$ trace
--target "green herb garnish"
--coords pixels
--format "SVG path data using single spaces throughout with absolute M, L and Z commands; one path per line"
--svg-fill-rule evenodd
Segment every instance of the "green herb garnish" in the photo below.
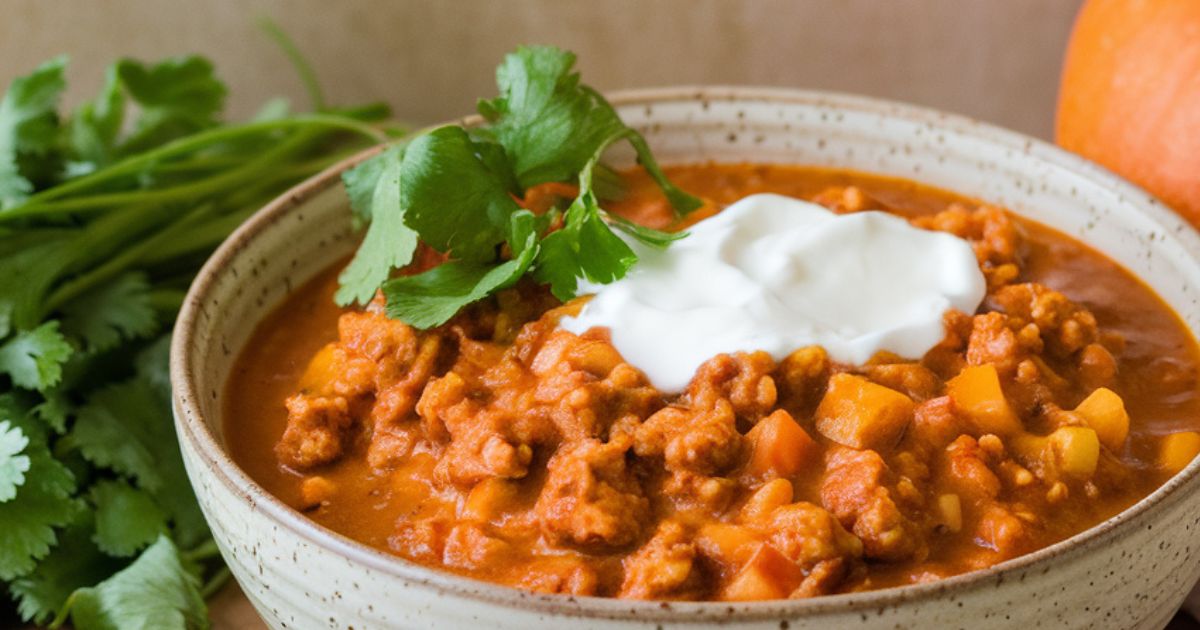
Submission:
M 22 620 L 80 628 L 196 628 L 208 626 L 203 599 L 228 578 L 186 477 L 171 420 L 167 357 L 170 328 L 191 279 L 213 248 L 253 212 L 287 188 L 352 153 L 391 137 L 372 122 L 387 114 L 386 108 L 329 109 L 310 79 L 317 114 L 291 114 L 285 102 L 273 101 L 249 124 L 221 123 L 226 89 L 207 60 L 193 55 L 151 64 L 122 59 L 108 69 L 100 94 L 68 114 L 58 111 L 66 58 L 56 58 L 14 82 L 0 101 L 0 586 L 12 597 Z
M 338 304 L 367 303 L 381 288 L 386 299 L 388 315 L 423 329 L 443 324 L 467 305 L 511 285 L 528 273 L 564 301 L 575 296 L 579 278 L 603 284 L 622 277 L 637 260 L 635 252 L 611 229 L 615 227 L 648 246 L 663 247 L 683 235 L 649 229 L 609 215 L 599 205 L 592 178 L 604 150 L 622 139 L 631 142 L 641 162 L 681 216 L 700 206 L 700 201 L 673 186 L 661 171 L 640 134 L 624 125 L 611 105 L 593 89 L 580 83 L 573 54 L 551 47 L 523 47 L 506 57 L 496 73 L 501 96 L 478 103 L 486 124 L 479 127 L 444 126 L 423 133 L 345 173 L 344 179 L 357 220 L 371 222 L 358 253 L 340 277 Z M 579 194 L 563 215 L 534 216 L 517 203 L 532 185 L 578 180 Z M 392 278 L 392 272 L 410 263 L 418 241 L 451 257 L 448 262 L 417 275 Z

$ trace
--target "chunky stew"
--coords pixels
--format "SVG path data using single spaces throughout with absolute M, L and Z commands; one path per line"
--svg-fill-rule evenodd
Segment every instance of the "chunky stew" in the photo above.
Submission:
M 864 366 L 832 363 L 820 347 L 800 348 L 781 362 L 759 352 L 711 357 L 681 396 L 660 393 L 608 343 L 603 329 L 577 336 L 555 327 L 557 319 L 580 308 L 583 299 L 562 305 L 539 286 L 519 285 L 427 332 L 384 317 L 377 303 L 363 310 L 340 310 L 332 304 L 337 268 L 300 289 L 259 327 L 231 374 L 226 399 L 226 436 L 237 462 L 273 494 L 333 531 L 424 565 L 535 591 L 645 599 L 740 600 L 806 597 L 924 582 L 993 565 L 1074 535 L 1127 508 L 1186 465 L 1200 449 L 1196 343 L 1184 325 L 1148 288 L 1113 262 L 1069 237 L 994 207 L 906 181 L 801 167 L 711 164 L 669 168 L 673 181 L 710 202 L 701 217 L 753 192 L 775 192 L 816 201 L 839 213 L 886 208 L 925 228 L 950 232 L 970 241 L 989 286 L 979 313 L 947 313 L 945 340 L 918 362 L 880 354 Z M 645 174 L 631 170 L 628 194 L 610 208 L 651 227 L 667 227 L 672 214 Z M 553 201 L 553 189 L 538 191 L 533 206 Z

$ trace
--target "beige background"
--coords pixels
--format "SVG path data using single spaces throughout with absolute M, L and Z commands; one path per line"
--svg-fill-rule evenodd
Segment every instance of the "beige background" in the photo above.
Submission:
M 0 80 L 5 83 L 43 59 L 64 51 L 72 56 L 70 101 L 96 90 L 100 67 L 119 54 L 154 59 L 168 54 L 201 51 L 213 58 L 232 89 L 231 112 L 245 116 L 270 95 L 286 94 L 303 103 L 303 91 L 282 54 L 255 26 L 256 17 L 269 14 L 293 35 L 310 58 L 335 104 L 382 98 L 392 103 L 399 117 L 419 124 L 454 117 L 470 110 L 477 96 L 493 94 L 492 71 L 501 54 L 520 42 L 554 43 L 577 50 L 587 80 L 601 89 L 687 83 L 735 83 L 823 88 L 888 97 L 955 111 L 1044 137 L 1049 135 L 1061 56 L 1078 0 L 276 0 L 96 0 L 88 1 L 4 0 L 5 17 L 0 23 Z
M 258 16 L 271 16 L 299 42 L 335 105 L 383 98 L 392 104 L 399 119 L 425 124 L 469 112 L 478 96 L 494 94 L 493 69 L 502 54 L 520 42 L 554 43 L 578 51 L 587 81 L 602 89 L 688 83 L 735 83 L 833 89 L 909 101 L 962 113 L 1044 137 L 1050 135 L 1059 64 L 1078 0 L 395 0 L 389 2 L 364 0 L 93 0 L 89 1 L 3 0 L 4 19 L 0 21 L 0 82 L 6 83 L 48 57 L 65 52 L 72 56 L 68 102 L 76 102 L 97 90 L 103 65 L 122 54 L 151 60 L 170 54 L 201 52 L 211 57 L 231 88 L 230 113 L 248 116 L 268 97 L 284 94 L 304 104 L 304 91 L 283 55 L 254 25 Z M 217 628 L 261 628 L 247 602 L 231 584 L 211 605 Z

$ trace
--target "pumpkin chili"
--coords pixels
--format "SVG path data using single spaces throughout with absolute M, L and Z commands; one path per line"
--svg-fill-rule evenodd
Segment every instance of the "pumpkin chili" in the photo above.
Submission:
M 1187 464 L 1200 449 L 1196 342 L 1182 322 L 1150 289 L 1109 259 L 1062 234 L 994 207 L 905 180 L 805 167 L 708 164 L 667 168 L 671 180 L 709 201 L 694 221 L 750 193 L 773 192 L 816 201 L 838 213 L 880 208 L 906 217 L 919 227 L 950 232 L 970 241 L 989 285 L 978 313 L 947 313 L 945 339 L 918 362 L 879 353 L 866 365 L 833 364 L 819 347 L 800 348 L 780 362 L 761 352 L 715 356 L 702 366 L 681 396 L 660 393 L 612 347 L 601 329 L 578 336 L 557 328 L 558 318 L 577 311 L 586 297 L 562 305 L 540 286 L 521 284 L 464 311 L 445 325 L 423 332 L 384 316 L 378 301 L 364 309 L 338 309 L 332 301 L 339 264 L 298 290 L 260 326 L 236 362 L 225 396 L 225 436 L 237 463 L 270 492 L 327 528 L 417 563 L 533 591 L 646 599 L 739 600 L 807 597 L 917 583 L 984 568 L 1074 535 L 1129 507 Z M 670 224 L 671 208 L 646 174 L 625 172 L 629 191 L 610 210 L 653 228 Z

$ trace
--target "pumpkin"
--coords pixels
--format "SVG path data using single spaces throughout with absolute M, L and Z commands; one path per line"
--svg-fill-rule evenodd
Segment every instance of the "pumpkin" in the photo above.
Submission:
M 1098 162 L 1148 190 L 1200 228 L 1200 0 L 1088 0 L 1078 13 L 1067 51 L 1061 82 L 1056 121 L 1056 141 L 1063 147 Z

